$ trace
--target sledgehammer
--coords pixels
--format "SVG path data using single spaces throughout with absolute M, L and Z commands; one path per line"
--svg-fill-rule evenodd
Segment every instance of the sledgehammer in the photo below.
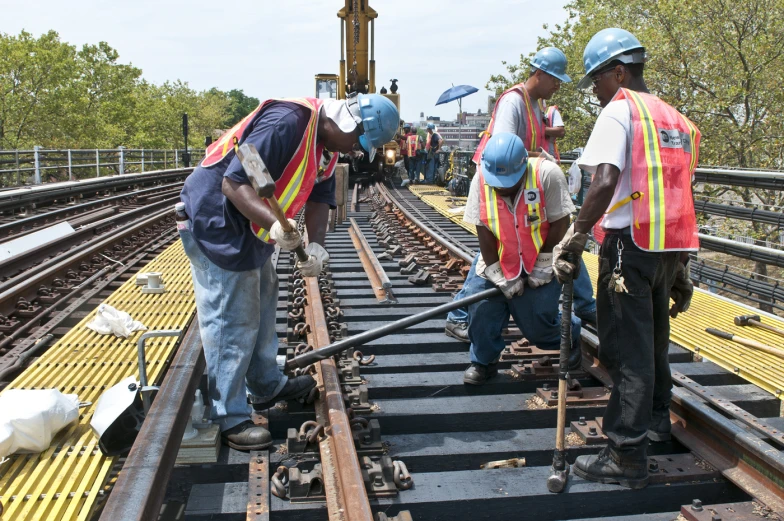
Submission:
M 410 316 L 371 330 L 340 340 L 329 345 L 292 358 L 286 362 L 287 369 L 296 367 L 303 368 L 315 362 L 326 359 L 345 350 L 355 347 L 396 332 L 454 310 L 491 297 L 502 295 L 501 290 L 497 288 L 492 288 L 463 298 L 458 301 L 453 301 L 420 313 Z
M 783 350 L 764 344 L 753 339 L 742 337 L 729 333 L 712 328 L 706 328 L 705 331 L 712 335 L 744 345 L 784 359 L 784 350 Z
M 772 332 L 781 336 L 784 336 L 784 330 L 762 323 L 760 315 L 742 315 L 734 318 L 734 324 L 741 327 L 750 326 L 757 327 Z
M 285 233 L 295 231 L 286 217 L 284 212 L 280 207 L 274 194 L 276 185 L 257 150 L 253 144 L 244 143 L 238 147 L 237 155 L 253 188 L 259 196 L 267 200 L 270 208 L 281 225 Z M 303 262 L 307 261 L 309 257 L 301 244 L 294 250 L 299 260 Z

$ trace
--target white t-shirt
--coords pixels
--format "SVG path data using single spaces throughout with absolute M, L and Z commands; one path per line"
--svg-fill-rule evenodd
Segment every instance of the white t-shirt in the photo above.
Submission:
M 527 112 L 523 98 L 517 93 L 511 92 L 500 99 L 495 110 L 493 134 L 504 132 L 514 133 L 524 141 L 528 131 Z M 531 99 L 534 114 L 538 121 L 542 121 L 542 115 L 538 101 Z
M 551 223 L 557 221 L 574 212 L 575 208 L 570 196 L 566 179 L 560 167 L 551 161 L 545 160 L 541 162 L 540 175 L 545 198 L 545 209 L 547 221 Z M 478 175 L 474 175 L 469 191 L 464 212 L 463 221 L 476 226 L 484 226 L 480 219 L 480 192 L 481 188 Z M 476 270 L 477 275 L 483 276 L 486 265 L 480 254 Z M 514 203 L 510 197 L 501 197 L 511 209 Z
M 613 198 L 608 208 L 612 207 L 616 202 L 631 195 L 631 161 L 626 161 L 631 153 L 632 126 L 630 109 L 627 100 L 617 100 L 611 102 L 602 110 L 596 122 L 583 153 L 578 162 L 580 168 L 594 175 L 599 165 L 604 164 L 610 164 L 616 166 L 621 173 Z M 605 215 L 602 227 L 606 229 L 624 229 L 632 225 L 632 204 L 626 204 L 611 213 Z

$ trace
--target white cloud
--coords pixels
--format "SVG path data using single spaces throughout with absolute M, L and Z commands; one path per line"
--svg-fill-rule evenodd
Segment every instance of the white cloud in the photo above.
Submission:
M 216 87 L 226 90 L 238 88 L 258 98 L 310 95 L 314 88 L 313 78 L 316 73 L 337 73 L 340 51 L 340 27 L 336 12 L 343 6 L 340 0 L 235 0 L 231 2 L 190 2 L 170 0 L 99 1 L 95 0 L 36 0 L 30 3 L 0 0 L 4 32 L 14 34 L 25 28 L 36 35 L 54 28 L 64 41 L 78 45 L 105 41 L 120 52 L 121 59 L 143 69 L 145 79 L 157 83 L 180 78 L 198 90 Z M 528 0 L 450 0 L 439 2 L 424 0 L 369 0 L 377 12 L 375 50 L 377 87 L 388 86 L 390 77 L 399 79 L 402 114 L 405 120 L 417 120 L 420 112 L 452 119 L 457 112 L 457 103 L 435 107 L 435 101 L 452 83 L 476 85 L 481 91 L 465 99 L 462 107 L 467 111 L 486 108 L 487 91 L 483 90 L 489 76 L 503 71 L 502 60 L 517 63 L 519 55 L 534 51 L 544 23 L 555 24 L 564 21 L 566 0 L 547 2 Z

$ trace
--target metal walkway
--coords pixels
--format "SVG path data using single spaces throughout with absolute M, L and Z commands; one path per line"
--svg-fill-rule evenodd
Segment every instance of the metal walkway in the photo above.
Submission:
M 784 328 L 784 320 L 695 287 L 695 292 L 688 312 L 671 321 L 671 341 L 734 373 L 771 393 L 780 399 L 784 399 L 784 359 L 726 340 L 720 339 L 705 332 L 705 328 L 710 327 L 755 340 L 774 347 L 784 348 L 784 338 L 770 332 L 757 328 L 735 326 L 733 320 L 737 316 L 751 313 L 764 315 L 764 322 L 776 327 Z M 465 198 L 454 197 L 447 191 L 437 186 L 415 185 L 408 189 L 424 202 L 449 219 L 475 234 L 475 226 L 462 222 L 462 211 L 454 211 L 464 204 Z M 593 282 L 598 278 L 598 256 L 586 252 L 583 257 Z
M 23 373 L 9 385 L 8 389 L 57 389 L 64 393 L 76 393 L 82 402 L 93 402 L 91 406 L 82 409 L 78 422 L 71 425 L 56 436 L 48 450 L 40 454 L 16 455 L 0 466 L 0 498 L 5 508 L 3 518 L 16 521 L 39 520 L 87 520 L 103 496 L 117 458 L 103 456 L 98 448 L 98 442 L 89 425 L 94 406 L 102 392 L 126 377 L 138 374 L 136 339 L 143 332 L 137 332 L 127 339 L 110 336 L 101 336 L 84 326 L 95 314 L 90 313 Z M 186 329 L 195 313 L 195 304 L 188 260 L 178 240 L 141 270 L 161 272 L 166 286 L 165 294 L 142 294 L 133 277 L 115 291 L 105 302 L 130 314 L 151 329 Z M 179 340 L 175 337 L 150 339 L 146 345 L 148 379 L 154 383 L 159 382 Z

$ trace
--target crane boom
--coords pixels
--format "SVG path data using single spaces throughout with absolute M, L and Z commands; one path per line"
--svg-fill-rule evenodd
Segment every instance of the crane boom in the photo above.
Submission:
M 341 20 L 341 55 L 338 88 L 338 99 L 344 99 L 347 93 L 355 92 L 362 93 L 375 93 L 374 26 L 374 21 L 379 14 L 368 5 L 369 0 L 345 0 L 345 6 L 336 14 Z

